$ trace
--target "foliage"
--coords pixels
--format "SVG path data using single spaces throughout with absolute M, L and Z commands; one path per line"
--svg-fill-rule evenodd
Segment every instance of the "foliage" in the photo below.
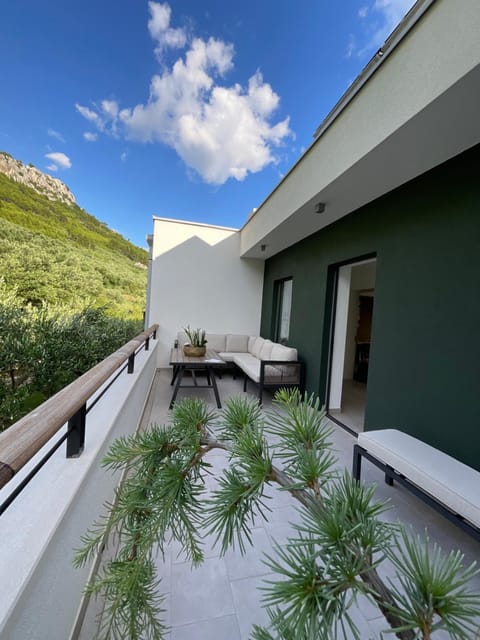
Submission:
M 158 618 L 162 601 L 154 568 L 154 554 L 176 539 L 194 566 L 203 560 L 202 533 L 214 533 L 223 553 L 235 544 L 243 552 L 256 517 L 268 518 L 265 486 L 275 483 L 300 500 L 302 521 L 286 545 L 274 547 L 275 554 L 265 560 L 278 579 L 266 582 L 264 600 L 270 619 L 269 629 L 255 626 L 251 634 L 254 640 L 309 640 L 337 638 L 341 629 L 361 638 L 348 609 L 360 594 L 377 604 L 388 626 L 402 640 L 429 639 L 433 630 L 447 630 L 452 638 L 465 639 L 475 637 L 475 618 L 480 612 L 479 595 L 468 591 L 468 583 L 477 572 L 476 566 L 464 567 L 463 556 L 457 551 L 445 556 L 435 544 L 411 539 L 399 526 L 386 523 L 380 518 L 387 505 L 373 501 L 374 489 L 355 481 L 348 473 L 339 475 L 318 401 L 312 396 L 302 400 L 298 392 L 282 390 L 276 397 L 275 409 L 264 422 L 255 402 L 237 398 L 231 399 L 220 417 L 208 411 L 200 400 L 187 400 L 175 405 L 170 424 L 117 440 L 103 462 L 108 469 L 125 472 L 125 478 L 106 514 L 82 539 L 82 548 L 76 553 L 77 566 L 93 559 L 101 543 L 118 543 L 118 555 L 107 563 L 88 587 L 88 592 L 103 595 L 107 606 L 100 633 L 101 638 L 162 638 L 167 630 Z M 229 451 L 230 462 L 210 496 L 205 493 L 205 477 L 211 471 L 206 459 L 209 451 L 219 448 Z M 387 559 L 394 565 L 398 579 L 387 587 L 376 569 Z M 267 434 L 276 444 L 269 447 Z M 284 463 L 284 471 L 274 463 Z
M 134 245 L 77 206 L 50 200 L 24 185 L 17 183 L 0 173 L 0 259 L 5 283 L 11 288 L 16 287 L 18 297 L 25 303 L 39 306 L 43 303 L 69 305 L 79 310 L 87 306 L 101 307 L 108 305 L 111 314 L 125 318 L 142 318 L 145 301 L 147 252 Z
M 189 340 L 189 344 L 194 347 L 204 347 L 207 343 L 205 330 L 198 329 L 191 329 L 189 325 L 183 329 Z
M 24 305 L 15 288 L 11 289 L 0 279 L 0 374 L 0 431 L 4 429 L 117 349 L 141 331 L 141 324 L 135 320 L 123 320 L 109 316 L 104 309 L 87 307 L 81 310 L 45 305 L 40 306 Z

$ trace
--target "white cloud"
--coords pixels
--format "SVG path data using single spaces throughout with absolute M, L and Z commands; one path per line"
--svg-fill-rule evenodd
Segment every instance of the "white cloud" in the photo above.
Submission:
M 355 42 L 353 48 L 351 36 L 347 48 L 347 58 L 355 53 L 360 57 L 372 52 L 380 48 L 391 33 L 396 27 L 413 5 L 416 0 L 375 0 L 369 5 L 365 5 L 360 8 L 357 15 L 362 19 L 363 38 L 364 42 L 362 46 L 358 48 Z
M 57 131 L 50 128 L 46 131 L 49 136 L 54 138 L 60 142 L 65 143 L 65 140 L 61 133 L 60 133 Z
M 121 161 L 124 162 L 125 162 L 127 158 L 127 154 L 128 155 L 126 151 L 124 151 L 120 156 Z
M 349 38 L 349 40 L 347 46 L 346 52 L 345 53 L 345 57 L 350 58 L 355 53 L 356 49 L 356 39 L 354 35 L 350 33 Z
M 98 126 L 100 119 L 99 115 L 94 111 L 85 106 L 79 105 L 78 103 L 74 105 L 77 110 L 84 118 Z
M 46 167 L 52 171 L 56 171 L 60 168 L 65 169 L 71 168 L 72 164 L 70 158 L 65 154 L 61 152 L 53 152 L 45 154 L 46 158 L 52 161 L 52 163 Z
M 77 104 L 76 109 L 101 132 L 117 135 L 118 129 L 128 139 L 146 143 L 163 143 L 173 148 L 189 168 L 197 172 L 207 183 L 220 185 L 230 178 L 242 180 L 250 173 L 258 172 L 268 165 L 278 161 L 274 151 L 291 134 L 288 117 L 274 124 L 271 119 L 280 102 L 279 97 L 258 71 L 250 78 L 246 87 L 236 84 L 229 86 L 222 85 L 221 80 L 233 66 L 234 45 L 212 38 L 207 39 L 193 38 L 183 57 L 178 58 L 169 68 L 165 67 L 151 79 L 149 99 L 143 104 L 120 109 L 116 101 L 102 101 L 95 111 Z M 169 5 L 150 2 L 149 31 L 158 43 L 170 28 L 171 11 Z
M 84 139 L 89 142 L 94 142 L 97 140 L 98 136 L 98 134 L 93 132 L 84 132 L 83 135 Z
M 157 2 L 150 1 L 148 4 L 150 13 L 150 18 L 148 22 L 148 29 L 152 38 L 156 43 L 155 53 L 158 59 L 161 59 L 164 49 L 169 48 L 184 48 L 187 38 L 185 30 L 181 28 L 174 28 L 170 27 L 171 7 L 166 3 L 162 4 Z

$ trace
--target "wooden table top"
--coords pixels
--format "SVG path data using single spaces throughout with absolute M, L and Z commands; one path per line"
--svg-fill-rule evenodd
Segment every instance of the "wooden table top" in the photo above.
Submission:
M 228 364 L 218 356 L 217 352 L 207 349 L 205 356 L 197 357 L 193 357 L 185 356 L 182 348 L 171 349 L 170 361 L 169 365 L 186 365 L 190 367 L 200 368 L 206 366 L 220 366 Z

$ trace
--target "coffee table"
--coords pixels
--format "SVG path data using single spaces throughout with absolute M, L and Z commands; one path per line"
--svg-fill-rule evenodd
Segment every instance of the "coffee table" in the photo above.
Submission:
M 209 388 L 213 389 L 218 409 L 221 408 L 221 404 L 216 381 L 215 369 L 227 367 L 228 363 L 221 359 L 215 351 L 211 350 L 207 350 L 205 356 L 199 357 L 191 357 L 185 356 L 181 348 L 171 350 L 170 363 L 173 367 L 174 373 L 171 384 L 175 384 L 169 408 L 173 408 L 179 388 Z M 201 371 L 206 371 L 207 377 L 207 384 L 199 384 L 197 379 L 196 372 Z M 182 384 L 183 377 L 185 371 L 190 371 L 192 376 L 193 384 Z

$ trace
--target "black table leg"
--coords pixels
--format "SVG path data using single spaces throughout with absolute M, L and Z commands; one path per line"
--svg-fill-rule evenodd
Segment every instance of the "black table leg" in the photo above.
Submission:
M 178 371 L 179 367 L 175 365 L 173 367 L 173 374 L 171 382 L 171 385 L 172 387 L 178 374 Z
M 177 378 L 172 397 L 169 407 L 169 409 L 172 409 L 174 403 L 183 377 L 184 371 L 184 366 L 179 365 L 177 369 Z
M 209 377 L 211 377 L 211 382 L 214 392 L 218 408 L 221 408 L 221 404 L 217 386 L 216 381 L 216 377 L 215 372 L 213 368 L 208 367 L 207 370 Z

